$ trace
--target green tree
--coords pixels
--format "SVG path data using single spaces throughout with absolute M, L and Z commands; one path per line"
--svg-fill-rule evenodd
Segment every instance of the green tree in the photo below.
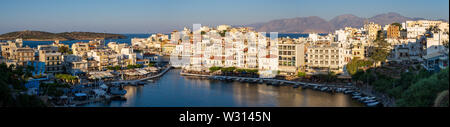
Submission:
M 72 84 L 73 84 L 73 82 L 78 80 L 79 79 L 75 76 L 74 76 L 67 74 L 56 74 L 55 77 L 56 78 L 65 83 Z
M 61 52 L 63 54 L 72 54 L 72 52 L 69 48 L 64 46 L 60 46 L 59 48 L 58 46 L 58 52 Z
M 20 93 L 24 91 L 27 89 L 23 86 L 26 82 L 26 75 L 30 69 L 25 69 L 22 67 L 7 66 L 6 64 L 2 63 L 0 65 L 0 71 L 3 73 L 0 73 L 0 107 L 44 107 L 45 105 L 40 99 L 35 96 L 30 96 L 26 94 L 22 94 Z
M 220 32 L 219 33 L 221 37 L 225 37 L 226 35 L 227 30 L 224 30 Z
M 373 48 L 371 56 L 369 58 L 375 62 L 375 64 L 380 63 L 378 62 L 383 62 L 388 58 L 386 57 L 390 54 L 389 53 L 388 49 L 389 43 L 386 42 L 388 41 L 383 40 L 376 40 L 375 43 L 376 47 L 375 45 L 374 48 Z

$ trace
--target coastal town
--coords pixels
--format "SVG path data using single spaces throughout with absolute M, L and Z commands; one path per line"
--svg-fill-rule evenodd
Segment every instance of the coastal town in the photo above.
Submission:
M 127 91 L 122 87 L 128 85 L 144 85 L 162 76 L 172 68 L 181 69 L 180 75 L 206 77 L 211 80 L 216 80 L 232 82 L 244 82 L 254 84 L 264 84 L 276 86 L 289 86 L 295 88 L 310 89 L 332 93 L 346 93 L 367 106 L 394 106 L 394 100 L 392 96 L 381 92 L 367 83 L 368 78 L 359 78 L 358 75 L 370 75 L 370 72 L 399 79 L 401 73 L 424 70 L 436 73 L 448 68 L 448 61 L 449 26 L 448 22 L 428 20 L 418 20 L 399 23 L 393 23 L 382 26 L 372 22 L 366 22 L 363 27 L 359 28 L 346 27 L 330 33 L 309 33 L 307 37 L 282 37 L 277 33 L 266 33 L 258 32 L 249 27 L 233 27 L 229 25 L 219 25 L 214 27 L 194 25 L 192 30 L 186 27 L 182 31 L 175 30 L 169 34 L 157 33 L 153 34 L 147 38 L 131 38 L 131 44 L 114 42 L 107 42 L 102 39 L 91 40 L 87 42 L 78 42 L 68 45 L 56 40 L 51 45 L 39 45 L 34 48 L 24 45 L 22 38 L 0 42 L 2 67 L 29 71 L 29 75 L 24 76 L 25 82 L 20 84 L 27 89 L 19 93 L 37 96 L 49 106 L 64 107 L 75 106 L 114 99 L 121 100 Z

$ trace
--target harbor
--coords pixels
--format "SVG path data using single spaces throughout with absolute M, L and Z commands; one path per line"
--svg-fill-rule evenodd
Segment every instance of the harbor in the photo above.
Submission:
M 127 99 L 123 97 L 127 92 L 124 88 L 124 86 L 131 86 L 146 85 L 149 81 L 153 81 L 152 79 L 158 78 L 162 76 L 166 73 L 173 68 L 169 65 L 166 65 L 158 74 L 152 75 L 144 78 L 133 80 L 120 80 L 108 82 L 96 82 L 96 83 L 84 86 L 81 86 L 72 90 L 74 92 L 74 96 L 69 97 L 67 96 L 62 96 L 54 99 L 50 98 L 51 99 L 56 100 L 56 103 L 53 103 L 53 106 L 58 107 L 72 107 L 81 106 L 87 104 L 95 103 L 100 102 L 105 102 L 113 100 L 117 100 L 122 101 Z
M 181 72 L 180 71 L 180 75 L 186 76 L 190 76 L 205 77 L 210 80 L 214 80 L 230 82 L 237 82 L 255 84 L 264 84 L 274 86 L 288 86 L 293 88 L 306 89 L 311 89 L 317 91 L 325 92 L 330 93 L 343 93 L 353 97 L 351 98 L 355 100 L 356 100 L 369 107 L 378 107 L 383 106 L 383 105 L 380 100 L 373 96 L 365 94 L 359 91 L 361 90 L 350 83 L 346 85 L 319 84 L 315 83 L 298 82 L 294 81 L 283 80 L 263 78 L 240 77 L 232 76 L 218 76 L 208 75 L 196 74 L 192 74 Z
M 186 106 L 193 107 L 200 107 L 209 106 L 214 107 L 218 106 L 237 107 L 247 106 L 254 107 L 340 107 L 361 107 L 365 105 L 353 99 L 351 94 L 324 92 L 311 89 L 303 89 L 300 84 L 295 89 L 294 84 L 285 84 L 277 86 L 273 85 L 265 85 L 265 83 L 254 82 L 227 81 L 213 80 L 207 77 L 191 76 L 184 76 L 180 74 L 181 69 L 171 69 L 161 77 L 155 78 L 153 82 L 148 82 L 144 85 L 127 85 L 123 88 L 128 91 L 124 96 L 125 100 L 118 100 L 104 101 L 79 105 L 82 107 L 168 107 Z

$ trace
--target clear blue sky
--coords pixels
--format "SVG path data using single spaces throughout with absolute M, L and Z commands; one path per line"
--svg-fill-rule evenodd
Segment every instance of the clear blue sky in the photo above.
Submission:
M 209 25 L 226 24 L 237 25 L 264 22 L 276 19 L 310 16 L 318 16 L 328 20 L 336 16 L 343 14 L 352 14 L 362 17 L 370 17 L 378 14 L 390 12 L 396 12 L 408 17 L 420 17 L 430 19 L 449 19 L 449 0 L 160 0 L 156 1 L 150 0 L 0 0 L 0 34 L 8 32 L 23 30 L 37 30 L 53 32 L 80 31 L 119 33 L 142 33 L 165 32 L 176 29 L 181 29 L 184 25 L 192 26 L 193 23 L 200 23 L 203 25 Z

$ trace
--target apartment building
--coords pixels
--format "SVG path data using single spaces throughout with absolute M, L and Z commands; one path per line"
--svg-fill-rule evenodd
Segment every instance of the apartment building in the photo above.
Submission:
M 27 65 L 25 64 L 29 61 L 34 61 L 35 59 L 35 50 L 31 48 L 27 47 L 23 48 L 18 48 L 14 51 L 12 56 L 10 57 L 10 61 L 11 60 L 15 61 L 18 65 Z
M 389 27 L 387 29 L 387 38 L 397 39 L 400 38 L 400 27 L 396 25 L 389 25 Z
M 1 49 L 2 57 L 4 57 L 6 59 L 12 59 L 14 55 L 17 48 L 22 48 L 23 43 L 22 39 L 17 39 L 14 41 L 7 41 L 6 43 L 2 44 Z
M 88 53 L 89 58 L 93 58 L 91 59 L 94 60 L 98 62 L 97 66 L 95 67 L 98 67 L 98 70 L 106 70 L 106 67 L 111 66 L 115 66 L 119 65 L 119 55 L 115 53 L 115 52 L 110 49 L 94 49 L 96 50 L 91 50 Z M 90 65 L 94 64 L 96 62 L 89 62 L 91 63 Z M 89 68 L 89 65 L 88 66 Z
M 87 56 L 87 52 L 89 51 L 89 43 L 86 43 L 79 42 L 72 44 L 72 51 L 74 55 L 80 56 L 84 57 L 82 56 Z
M 39 45 L 38 47 L 39 57 L 39 61 L 44 62 L 46 67 L 46 73 L 48 74 L 52 74 L 61 73 L 64 71 L 63 68 L 63 62 L 62 55 L 59 51 L 58 53 L 58 47 L 50 45 Z
M 363 43 L 352 43 L 351 45 L 351 49 L 352 59 L 365 59 L 367 55 L 366 56 L 367 52 L 366 47 Z
M 366 29 L 366 33 L 370 41 L 372 41 L 376 39 L 377 37 L 378 31 L 381 30 L 381 25 L 376 24 L 373 22 L 369 22 L 371 23 L 366 23 L 364 26 L 365 31 Z
M 280 74 L 283 74 L 292 75 L 299 71 L 300 70 L 305 68 L 306 67 L 305 62 L 305 45 L 302 43 L 295 43 L 294 40 L 288 40 L 284 41 L 284 40 L 279 44 L 278 45 L 278 62 Z
M 424 35 L 427 30 L 428 29 L 434 26 L 439 26 L 443 28 L 439 28 L 444 30 L 446 29 L 448 32 L 448 23 L 447 23 L 440 21 L 423 20 L 420 20 L 416 21 L 406 21 L 407 38 L 413 39 L 417 39 L 420 36 Z

